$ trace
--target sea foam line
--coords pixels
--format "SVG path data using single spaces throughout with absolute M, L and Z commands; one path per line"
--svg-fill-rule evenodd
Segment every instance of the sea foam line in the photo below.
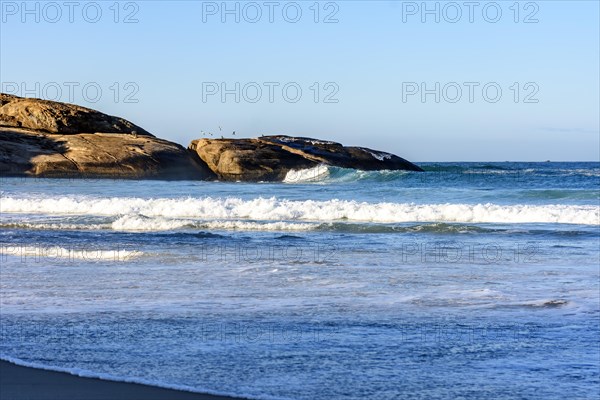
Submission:
M 233 220 L 200 221 L 177 219 L 171 219 L 160 217 L 151 218 L 139 215 L 125 215 L 120 217 L 110 225 L 112 229 L 118 231 L 162 231 L 186 228 L 217 230 L 267 231 L 306 231 L 318 229 L 319 224 L 307 223 L 297 223 L 280 221 L 274 222 L 260 222 Z
M 222 220 L 200 221 L 189 219 L 172 219 L 161 217 L 149 217 L 138 214 L 118 216 L 112 223 L 102 224 L 83 224 L 39 223 L 19 221 L 13 221 L 9 223 L 3 223 L 0 219 L 0 228 L 27 229 L 52 230 L 109 230 L 127 232 L 153 232 L 188 229 L 226 230 L 239 231 L 294 231 L 298 232 L 316 230 L 324 226 L 319 223 L 305 223 L 280 221 L 272 222 L 258 222 L 243 220 Z
M 556 223 L 567 224 L 600 225 L 600 207 L 588 205 L 520 205 L 474 204 L 450 204 L 372 203 L 342 200 L 316 201 L 312 200 L 298 201 L 261 197 L 249 200 L 232 197 L 224 198 L 164 198 L 152 199 L 115 197 L 107 198 L 65 197 L 39 198 L 1 197 L 0 202 L 0 213 L 19 213 L 53 215 L 68 214 L 106 216 L 120 216 L 130 214 L 139 214 L 150 217 L 183 218 L 192 218 L 208 220 L 223 220 L 246 219 L 258 221 L 351 221 L 389 223 L 414 222 L 500 223 Z

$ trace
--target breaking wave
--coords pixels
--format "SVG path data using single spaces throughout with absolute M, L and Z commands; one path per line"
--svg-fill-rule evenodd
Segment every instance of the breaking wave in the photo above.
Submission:
M 344 183 L 360 181 L 365 181 L 386 182 L 396 180 L 416 172 L 393 170 L 368 171 L 353 169 L 326 166 L 324 165 L 319 165 L 312 168 L 297 170 L 290 170 L 282 182 L 289 184 L 314 183 Z
M 478 176 L 482 179 L 494 178 L 495 180 L 503 178 L 518 179 L 523 180 L 536 177 L 544 179 L 550 177 L 589 177 L 596 178 L 600 177 L 600 168 L 594 168 L 586 169 L 578 168 L 572 169 L 566 168 L 516 168 L 507 166 L 487 164 L 477 164 L 470 163 L 463 165 L 425 164 L 421 165 L 425 172 L 416 172 L 397 170 L 385 170 L 369 171 L 320 165 L 312 168 L 297 170 L 289 170 L 283 182 L 289 184 L 314 183 L 326 184 L 333 183 L 343 183 L 363 181 L 386 182 L 405 179 L 413 177 L 425 182 L 437 179 L 441 176 L 456 179 L 462 178 L 472 180 Z
M 36 198 L 2 197 L 0 203 L 0 212 L 51 215 L 77 215 L 122 217 L 112 223 L 112 229 L 134 229 L 138 226 L 173 229 L 195 222 L 185 221 L 185 218 L 209 220 L 196 227 L 217 228 L 219 224 L 247 224 L 249 222 L 232 220 L 277 221 L 273 228 L 282 229 L 286 226 L 282 221 L 325 222 L 354 222 L 391 223 L 418 222 L 471 223 L 544 223 L 600 225 L 600 207 L 591 205 L 500 205 L 488 203 L 484 204 L 423 204 L 382 202 L 372 203 L 336 199 L 323 201 L 308 200 L 300 201 L 261 197 L 248 200 L 235 197 L 219 198 L 208 197 L 200 198 L 167 198 L 149 199 L 130 197 L 96 198 L 65 196 L 64 197 Z M 240 225 L 240 229 L 248 229 L 248 225 Z M 308 227 L 299 225 L 297 231 Z M 148 219 L 147 217 L 166 219 Z

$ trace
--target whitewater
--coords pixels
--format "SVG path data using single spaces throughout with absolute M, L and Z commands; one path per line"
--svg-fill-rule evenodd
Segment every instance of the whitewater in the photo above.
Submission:
M 22 364 L 91 376 L 256 399 L 403 398 L 590 398 L 597 395 L 599 362 L 600 284 L 600 163 L 481 163 L 422 163 L 425 173 L 398 171 L 363 171 L 323 166 L 288 173 L 282 183 L 246 183 L 0 178 L 0 358 Z
M 287 220 L 332 221 L 399 222 L 464 222 L 485 223 L 489 222 L 504 223 L 552 223 L 596 225 L 600 224 L 600 207 L 595 206 L 553 205 L 519 205 L 505 206 L 488 203 L 484 204 L 440 204 L 372 203 L 339 200 L 317 201 L 312 200 L 300 201 L 280 200 L 274 197 L 268 198 L 258 198 L 247 201 L 237 198 L 221 199 L 217 198 L 153 199 L 131 198 L 99 198 L 93 199 L 62 197 L 54 198 L 30 199 L 3 197 L 0 203 L 0 213 L 101 215 L 107 216 L 124 215 L 139 215 L 153 217 L 220 219 Z M 128 220 L 121 220 L 116 226 L 127 227 Z M 142 225 L 139 220 L 129 221 L 133 224 Z M 172 228 L 182 223 L 173 221 Z M 154 222 L 156 227 L 161 226 L 160 222 Z

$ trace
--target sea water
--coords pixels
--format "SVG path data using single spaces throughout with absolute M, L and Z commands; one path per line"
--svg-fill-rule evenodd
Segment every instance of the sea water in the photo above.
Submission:
M 78 374 L 261 399 L 534 398 L 595 398 L 600 384 L 600 299 L 600 163 L 424 163 L 425 173 L 394 171 L 371 172 L 325 167 L 290 172 L 283 183 L 246 183 L 0 178 L 0 359 Z

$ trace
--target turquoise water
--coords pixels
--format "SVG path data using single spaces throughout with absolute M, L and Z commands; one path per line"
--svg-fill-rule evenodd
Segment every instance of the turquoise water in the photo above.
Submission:
M 367 172 L 323 167 L 289 173 L 285 183 L 238 183 L 36 179 L 1 178 L 0 217 L 0 357 L 80 374 L 263 399 L 395 398 L 593 398 L 599 394 L 600 163 L 423 163 L 426 172 Z

